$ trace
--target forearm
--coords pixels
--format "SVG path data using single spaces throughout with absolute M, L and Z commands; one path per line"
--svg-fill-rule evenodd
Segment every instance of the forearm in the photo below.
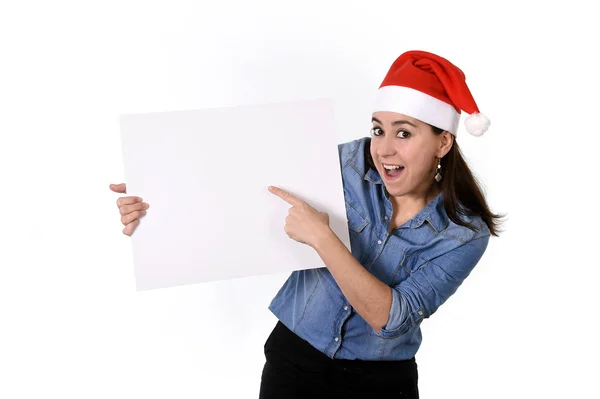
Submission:
M 391 288 L 379 280 L 366 270 L 354 257 L 333 231 L 328 230 L 317 243 L 314 247 L 326 266 L 332 274 L 341 290 L 353 307 L 374 330 L 378 332 L 388 321 L 392 300 Z

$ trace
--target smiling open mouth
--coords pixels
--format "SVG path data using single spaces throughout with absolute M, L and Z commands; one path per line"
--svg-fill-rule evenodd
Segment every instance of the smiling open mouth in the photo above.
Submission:
M 386 164 L 382 164 L 384 171 L 385 177 L 389 180 L 395 179 L 399 177 L 402 173 L 404 171 L 405 167 L 401 165 Z

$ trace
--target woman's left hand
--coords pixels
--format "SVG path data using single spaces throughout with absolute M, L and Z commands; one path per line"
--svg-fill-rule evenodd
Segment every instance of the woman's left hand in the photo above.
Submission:
M 286 219 L 286 224 L 284 230 L 289 237 L 297 241 L 308 245 L 314 248 L 321 239 L 331 232 L 329 225 L 329 215 L 324 212 L 320 212 L 315 209 L 306 202 L 301 200 L 284 190 L 270 185 L 269 191 L 282 199 L 292 206 Z

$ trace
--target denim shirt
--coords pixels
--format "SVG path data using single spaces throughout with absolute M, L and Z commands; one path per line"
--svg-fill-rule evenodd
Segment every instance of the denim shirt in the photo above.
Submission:
M 457 289 L 479 261 L 486 249 L 490 236 L 489 230 L 480 217 L 460 217 L 476 226 L 477 232 L 451 222 L 444 210 L 442 192 L 416 215 L 390 234 L 389 227 L 393 210 L 380 174 L 366 165 L 366 154 L 369 150 L 370 139 L 366 137 L 339 145 L 339 151 L 352 255 L 373 275 L 391 288 L 392 302 L 387 324 L 379 331 L 374 330 L 352 307 L 327 268 L 322 268 L 294 271 L 273 299 L 269 308 L 277 318 L 291 330 L 330 358 L 372 360 L 403 360 L 412 358 L 419 349 L 422 339 L 420 326 L 423 320 L 431 316 Z

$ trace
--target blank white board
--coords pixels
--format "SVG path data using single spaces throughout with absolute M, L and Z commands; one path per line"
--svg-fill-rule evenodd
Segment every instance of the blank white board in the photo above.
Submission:
M 196 110 L 120 115 L 120 126 L 127 194 L 142 197 L 150 206 L 131 238 L 137 290 L 149 289 L 322 267 L 323 263 L 313 249 L 289 238 L 284 231 L 285 219 L 291 206 L 267 191 L 269 185 L 279 186 L 329 214 L 331 227 L 346 246 L 350 248 L 332 104 L 327 99 L 295 102 Z

